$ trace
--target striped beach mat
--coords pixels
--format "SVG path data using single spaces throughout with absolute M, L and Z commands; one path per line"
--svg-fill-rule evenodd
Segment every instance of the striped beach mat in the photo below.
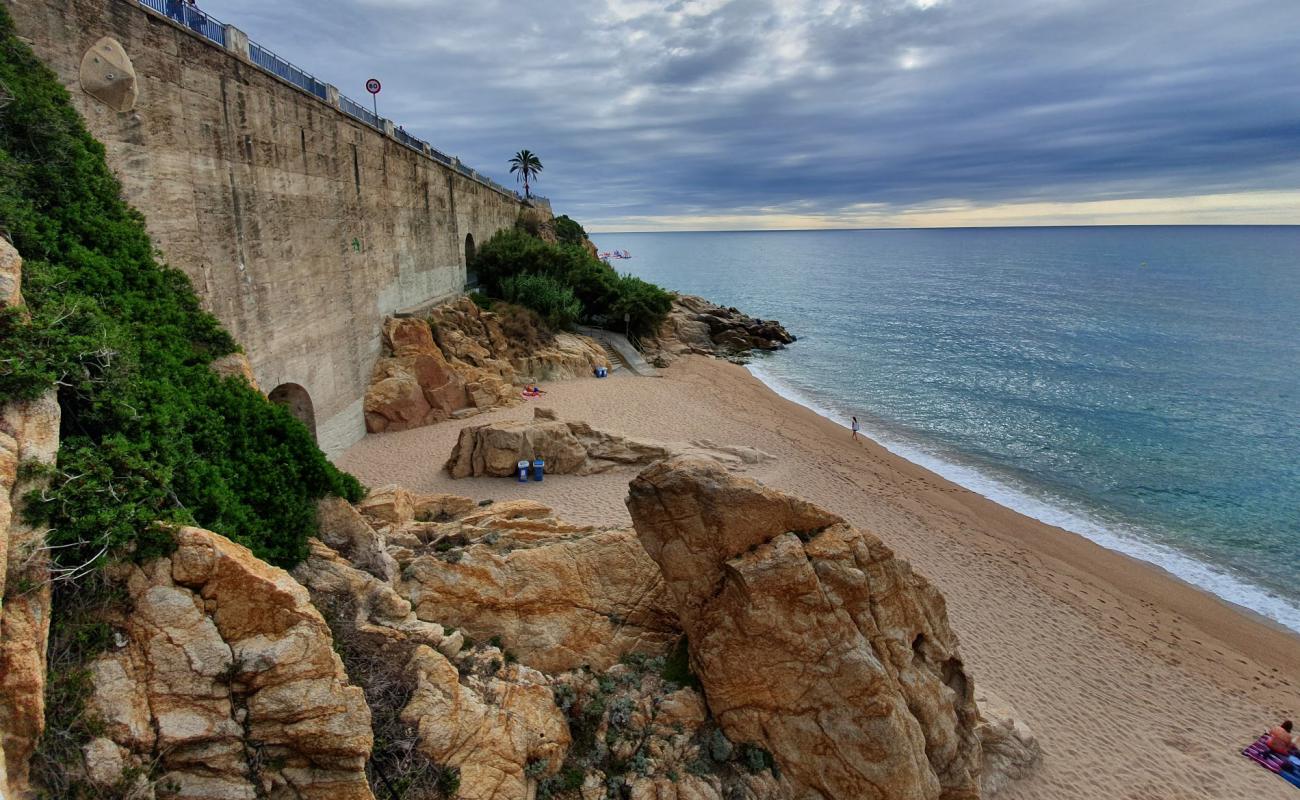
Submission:
M 1298 788 L 1300 788 L 1300 772 L 1296 771 L 1295 765 L 1291 765 L 1288 758 L 1277 754 L 1271 751 L 1268 746 L 1268 737 L 1266 733 L 1243 750 L 1242 754 L 1269 770 Z

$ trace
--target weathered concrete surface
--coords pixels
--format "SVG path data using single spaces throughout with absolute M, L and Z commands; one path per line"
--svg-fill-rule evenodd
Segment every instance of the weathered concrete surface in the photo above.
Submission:
M 464 285 L 466 236 L 481 245 L 497 230 L 514 224 L 522 203 L 474 181 L 348 117 L 326 103 L 267 74 L 198 35 L 125 0 L 4 0 L 21 34 L 62 80 L 123 184 L 125 198 L 146 215 L 149 232 L 170 263 L 188 273 L 206 307 L 218 316 L 248 353 L 258 383 L 268 393 L 285 383 L 304 386 L 312 402 L 318 439 L 327 453 L 337 452 L 364 434 L 362 401 L 379 348 L 381 323 L 391 313 L 460 291 Z M 119 42 L 134 68 L 137 96 L 131 110 L 120 113 L 81 89 L 81 67 L 85 53 L 105 36 Z

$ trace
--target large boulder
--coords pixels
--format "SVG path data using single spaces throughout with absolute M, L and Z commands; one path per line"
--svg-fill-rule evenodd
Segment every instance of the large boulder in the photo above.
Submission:
M 434 342 L 428 324 L 422 320 L 410 318 L 391 318 L 385 321 L 383 330 L 384 354 L 376 363 L 364 403 L 367 427 L 370 432 L 399 431 L 450 418 L 456 412 L 473 406 L 465 377 L 452 368 Z
M 651 466 L 631 483 L 628 505 L 640 540 L 662 571 L 689 639 L 690 658 L 716 720 L 731 740 L 758 744 L 770 751 L 799 796 L 891 800 L 955 800 L 978 797 L 981 754 L 972 682 L 964 669 L 941 594 L 875 537 L 810 504 L 733 476 L 714 461 L 676 459 Z
M 44 478 L 38 475 L 23 477 L 21 467 L 53 466 L 57 457 L 61 415 L 56 393 L 52 390 L 33 400 L 17 400 L 0 404 L 0 796 L 22 797 L 29 787 L 29 761 L 44 728 L 46 660 L 51 604 L 49 563 L 42 530 L 28 525 L 23 516 L 26 494 L 41 487 Z M 22 307 L 22 259 L 8 242 L 0 237 L 0 309 Z
M 520 312 L 505 317 L 482 310 L 466 297 L 432 309 L 428 320 L 402 316 L 386 320 L 383 330 L 383 353 L 375 365 L 364 403 L 368 432 L 397 431 L 418 427 L 479 410 L 520 403 L 520 385 L 530 382 L 559 380 L 592 374 L 596 366 L 610 367 L 602 348 L 589 338 L 565 333 L 553 334 L 541 327 L 534 316 Z
M 401 588 L 421 619 L 452 625 L 479 638 L 493 638 L 524 663 L 549 673 L 586 666 L 605 670 L 628 652 L 662 653 L 680 632 L 659 572 L 631 530 L 598 530 L 569 526 L 549 516 L 550 510 L 525 501 L 521 504 L 497 504 L 491 511 L 444 528 L 435 541 L 405 566 Z M 457 548 L 438 549 L 454 541 L 464 543 Z
M 504 477 L 513 475 L 519 461 L 543 458 L 547 473 L 589 475 L 624 466 L 642 466 L 677 455 L 691 455 L 715 460 L 735 469 L 768 461 L 772 456 L 750 447 L 721 445 L 705 440 L 683 443 L 645 441 L 594 429 L 586 423 L 559 421 L 548 410 L 538 408 L 533 420 L 515 421 L 506 420 L 463 428 L 444 469 L 454 478 L 486 476 Z
M 113 621 L 120 645 L 91 662 L 92 690 L 87 709 L 104 721 L 103 735 L 89 745 L 87 778 L 108 788 L 127 770 L 157 770 L 162 784 L 175 787 L 174 797 L 198 800 L 263 797 L 332 800 L 372 800 L 364 769 L 372 744 L 369 711 L 359 688 L 351 685 L 333 645 L 331 631 L 302 586 L 286 573 L 259 560 L 248 550 L 213 532 L 183 527 L 175 532 L 176 549 L 170 557 L 116 568 L 128 596 L 127 606 Z
M 982 751 L 981 796 L 986 799 L 995 796 L 1012 782 L 1028 776 L 1041 760 L 1041 747 L 1029 726 L 1017 716 L 1015 710 L 997 695 L 981 687 L 977 692 L 976 700 L 981 719 L 978 729 Z

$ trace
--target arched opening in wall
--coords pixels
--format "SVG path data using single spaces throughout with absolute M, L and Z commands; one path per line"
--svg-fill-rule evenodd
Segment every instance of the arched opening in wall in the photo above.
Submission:
M 291 414 L 305 425 L 315 441 L 316 437 L 316 425 L 312 401 L 306 389 L 300 385 L 293 383 L 288 383 L 278 386 L 268 394 L 268 399 L 272 402 L 287 408 Z
M 464 246 L 465 250 L 466 278 L 466 290 L 472 289 L 478 287 L 478 276 L 473 270 L 472 262 L 475 254 L 475 242 L 472 233 L 466 234 Z

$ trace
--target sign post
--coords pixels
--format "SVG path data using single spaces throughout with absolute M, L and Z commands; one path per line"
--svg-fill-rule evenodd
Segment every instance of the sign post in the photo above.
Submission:
M 379 116 L 377 110 L 377 96 L 381 89 L 381 84 L 378 79 L 372 78 L 366 81 L 365 88 L 372 96 L 375 118 L 378 125 Z

